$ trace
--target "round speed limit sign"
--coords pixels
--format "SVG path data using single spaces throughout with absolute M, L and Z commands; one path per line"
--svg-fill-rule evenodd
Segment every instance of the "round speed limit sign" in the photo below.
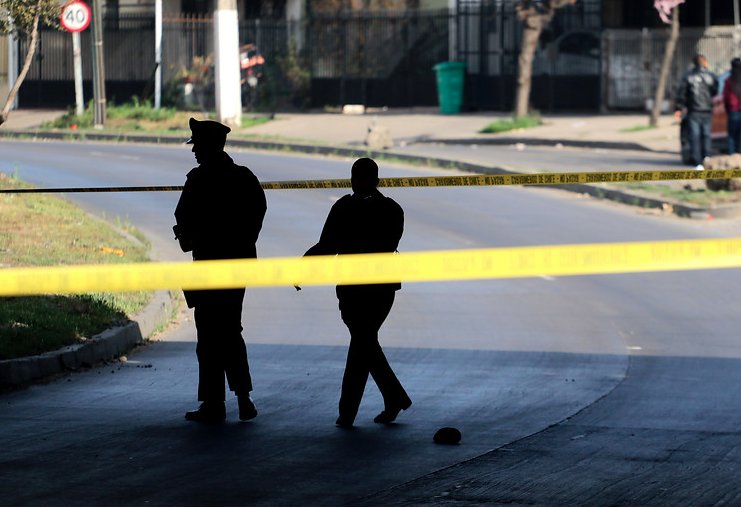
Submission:
M 79 0 L 75 0 L 62 6 L 60 22 L 63 28 L 70 32 L 79 32 L 83 31 L 89 26 L 91 18 L 91 11 L 87 4 Z

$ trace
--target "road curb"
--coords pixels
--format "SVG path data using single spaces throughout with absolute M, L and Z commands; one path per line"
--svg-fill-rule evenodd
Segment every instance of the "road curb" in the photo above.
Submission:
M 466 172 L 489 174 L 516 174 L 516 172 L 499 167 L 493 167 L 447 159 L 414 155 L 384 150 L 378 150 L 284 142 L 237 139 L 229 139 L 226 145 L 231 147 L 275 151 L 294 152 L 313 155 L 337 156 L 352 158 L 369 157 L 379 160 L 397 161 L 446 169 L 454 169 Z M 576 185 L 543 185 L 542 187 L 559 189 L 589 195 L 596 198 L 611 200 L 625 204 L 671 212 L 681 217 L 700 219 L 735 217 L 741 214 L 741 208 L 737 206 L 727 206 L 716 208 L 695 207 L 667 200 L 655 198 L 607 187 L 584 184 Z M 21 138 L 36 140 L 57 140 L 130 142 L 162 144 L 184 144 L 183 136 L 157 136 L 137 134 L 113 134 L 93 132 L 80 133 L 40 131 L 0 131 L 0 137 Z M 484 140 L 491 144 L 539 143 L 543 145 L 555 145 L 561 143 L 565 145 L 587 147 L 599 147 L 615 149 L 640 149 L 647 151 L 659 152 L 638 143 L 614 142 L 599 142 L 508 137 Z M 469 141 L 473 144 L 487 144 L 478 139 L 446 140 L 424 139 L 415 142 L 461 144 L 465 141 Z
M 103 361 L 114 359 L 124 354 L 153 334 L 157 327 L 167 321 L 172 313 L 175 303 L 171 293 L 167 291 L 157 291 L 147 306 L 129 322 L 106 330 L 92 337 L 83 344 L 74 345 L 39 355 L 0 361 L 0 388 L 13 388 L 66 372 L 92 366 Z
M 450 139 L 421 138 L 413 141 L 413 143 L 424 144 L 474 145 L 507 145 L 522 144 L 536 146 L 589 148 L 594 149 L 617 150 L 644 151 L 658 153 L 677 154 L 677 151 L 655 149 L 640 143 L 624 141 L 599 141 L 564 139 L 543 138 L 523 137 L 497 137 L 495 138 L 472 138 Z

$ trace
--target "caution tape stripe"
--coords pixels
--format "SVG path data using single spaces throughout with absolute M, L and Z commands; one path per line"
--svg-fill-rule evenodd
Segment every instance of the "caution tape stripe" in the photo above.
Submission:
M 621 183 L 674 180 L 700 180 L 741 178 L 741 169 L 728 169 L 726 170 L 703 170 L 616 171 L 598 172 L 572 172 L 550 173 L 434 176 L 388 178 L 381 179 L 379 186 L 389 188 L 430 187 L 471 186 L 553 185 L 587 184 L 602 183 Z M 127 187 L 41 188 L 17 189 L 0 189 L 0 194 L 31 193 L 77 193 L 100 192 L 144 192 L 181 191 L 183 186 L 125 186 Z M 319 189 L 351 188 L 350 179 L 324 179 L 322 180 L 303 180 L 264 182 L 260 184 L 266 190 Z
M 359 284 L 399 282 L 418 282 L 551 276 L 565 276 L 660 271 L 729 268 L 741 267 L 741 238 L 725 239 L 548 246 L 418 252 L 398 254 L 371 254 L 294 258 L 276 258 L 167 263 L 145 263 L 46 267 L 0 268 L 0 296 L 172 289 L 209 289 L 303 285 Z

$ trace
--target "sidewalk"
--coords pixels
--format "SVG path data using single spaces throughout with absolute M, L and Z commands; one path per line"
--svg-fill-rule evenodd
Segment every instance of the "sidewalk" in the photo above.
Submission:
M 444 142 L 507 143 L 533 141 L 554 144 L 564 144 L 623 149 L 638 149 L 679 153 L 679 129 L 670 115 L 661 116 L 659 128 L 629 132 L 625 130 L 648 125 L 648 114 L 572 114 L 544 115 L 542 126 L 499 134 L 482 134 L 478 132 L 491 122 L 511 117 L 504 113 L 474 113 L 455 115 L 440 115 L 435 107 L 383 111 L 371 109 L 365 114 L 357 115 L 318 112 L 287 114 L 276 114 L 273 121 L 248 129 L 238 129 L 235 133 L 297 142 L 339 146 L 364 146 L 369 127 L 376 125 L 387 129 L 396 147 L 421 142 Z M 44 122 L 64 113 L 60 110 L 12 110 L 7 122 L 0 127 L 0 131 L 35 130 Z M 202 116 L 194 112 L 195 117 Z
M 548 115 L 543 118 L 544 124 L 538 127 L 499 134 L 479 134 L 480 130 L 494 121 L 509 118 L 505 113 L 479 113 L 455 115 L 442 115 L 431 109 L 416 109 L 407 111 L 374 111 L 361 115 L 349 115 L 325 113 L 291 114 L 278 114 L 273 121 L 244 131 L 252 135 L 284 137 L 295 141 L 316 141 L 324 144 L 363 145 L 369 128 L 374 125 L 387 128 L 395 146 L 419 142 L 443 141 L 484 143 L 489 142 L 507 143 L 536 140 L 545 142 L 588 146 L 602 144 L 624 149 L 643 149 L 666 152 L 679 152 L 679 129 L 671 116 L 666 115 L 660 118 L 660 126 L 655 129 L 626 132 L 626 130 L 648 125 L 648 114 L 594 115 Z

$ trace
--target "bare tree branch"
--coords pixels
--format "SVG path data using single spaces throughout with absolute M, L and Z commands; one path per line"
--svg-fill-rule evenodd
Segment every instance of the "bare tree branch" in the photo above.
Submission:
M 666 44 L 658 82 L 655 94 L 653 106 L 649 121 L 650 126 L 657 127 L 665 94 L 666 87 L 671 66 L 679 35 L 679 7 L 678 5 L 672 9 L 671 20 L 671 29 L 669 37 Z

